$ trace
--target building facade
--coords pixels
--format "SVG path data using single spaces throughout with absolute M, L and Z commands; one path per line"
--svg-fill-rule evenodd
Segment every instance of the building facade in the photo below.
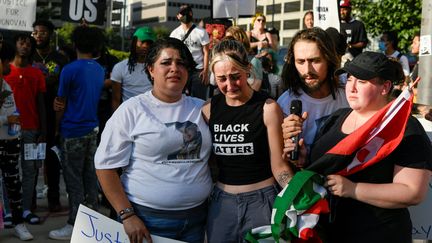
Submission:
M 130 12 L 129 25 L 134 28 L 144 25 L 153 26 L 160 26 L 162 25 L 171 30 L 178 26 L 176 15 L 181 4 L 190 4 L 193 10 L 195 22 L 199 22 L 200 19 L 211 16 L 212 7 L 211 4 L 212 0 L 148 0 L 144 1 L 130 0 L 128 6 Z M 279 43 L 284 46 L 288 44 L 295 33 L 303 27 L 302 19 L 305 12 L 312 9 L 313 4 L 313 0 L 257 0 L 257 4 L 256 11 L 265 14 L 267 19 L 267 28 L 273 27 L 280 31 L 280 39 Z M 237 24 L 245 30 L 251 30 L 251 17 L 243 17 L 236 20 Z

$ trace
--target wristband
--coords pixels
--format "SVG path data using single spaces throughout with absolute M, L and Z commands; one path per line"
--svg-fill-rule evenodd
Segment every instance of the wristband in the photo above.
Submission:
M 125 217 L 120 217 L 122 221 L 123 221 L 135 215 L 135 213 L 133 212 L 129 214 L 124 216 Z
M 124 209 L 119 212 L 118 214 L 120 217 L 124 215 L 124 214 L 133 213 L 134 213 L 134 211 L 133 207 L 128 207 Z

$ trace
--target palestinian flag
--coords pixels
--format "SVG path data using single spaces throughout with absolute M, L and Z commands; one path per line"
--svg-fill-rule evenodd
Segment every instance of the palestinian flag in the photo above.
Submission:
M 375 114 L 371 119 L 358 129 L 343 139 L 318 160 L 313 162 L 307 169 L 322 172 L 324 175 L 337 174 L 345 176 L 350 175 L 380 161 L 391 153 L 399 144 L 402 140 L 405 130 L 407 121 L 411 113 L 412 101 L 413 97 L 407 87 L 394 101 L 390 103 Z
M 320 243 L 321 241 L 313 228 L 317 223 L 319 219 L 319 214 L 328 213 L 329 209 L 328 204 L 324 197 L 328 194 L 323 186 L 324 180 L 321 176 L 311 171 L 303 170 L 296 173 L 290 182 L 277 196 L 273 205 L 273 210 L 272 214 L 271 225 L 254 228 L 245 236 L 246 241 L 255 243 L 260 242 L 304 242 L 303 239 L 310 243 Z
M 343 139 L 318 160 L 313 162 L 309 169 L 315 171 L 324 171 L 325 175 L 331 174 L 350 175 L 378 162 L 391 153 L 399 144 L 403 137 L 407 121 L 410 115 L 413 97 L 407 87 L 397 98 L 379 111 L 364 125 Z M 323 186 L 324 180 L 320 175 L 308 170 L 302 170 L 295 175 L 290 182 L 279 194 L 276 198 L 273 207 L 271 226 L 265 226 L 251 230 L 244 238 L 250 242 L 263 242 L 256 239 L 264 239 L 268 242 L 282 242 L 286 241 L 315 243 L 321 241 L 313 229 L 318 221 L 320 214 L 329 212 L 328 202 L 325 200 L 326 190 Z

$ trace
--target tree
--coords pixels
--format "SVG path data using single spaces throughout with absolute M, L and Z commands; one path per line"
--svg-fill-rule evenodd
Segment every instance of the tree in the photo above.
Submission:
M 420 31 L 421 22 L 422 0 L 406 0 L 402 1 L 398 0 L 353 0 L 351 2 L 353 6 L 353 10 L 360 19 L 364 22 L 367 32 L 371 34 L 375 37 L 380 35 L 385 31 L 393 31 L 397 33 L 399 38 L 399 48 L 404 52 L 409 52 L 409 47 L 413 38 L 415 33 Z

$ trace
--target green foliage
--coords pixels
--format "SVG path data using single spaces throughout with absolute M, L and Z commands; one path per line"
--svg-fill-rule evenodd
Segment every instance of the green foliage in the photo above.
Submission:
M 108 28 L 104 30 L 104 34 L 106 39 L 105 45 L 106 43 L 107 48 L 111 49 L 109 48 L 120 50 L 121 48 L 121 37 L 118 32 L 119 31 L 116 31 L 112 28 Z M 71 36 L 76 24 L 70 23 L 64 23 L 62 27 L 62 28 L 57 29 L 58 36 L 61 44 L 72 45 Z
M 353 6 L 353 12 L 364 22 L 367 32 L 371 34 L 375 37 L 380 36 L 385 31 L 393 31 L 397 33 L 399 38 L 399 47 L 403 52 L 408 53 L 410 48 L 409 47 L 413 38 L 415 33 L 420 31 L 421 21 L 421 14 L 422 4 L 421 0 L 406 0 L 402 1 L 398 0 L 380 0 L 376 1 L 372 0 L 352 0 L 351 2 Z
M 62 28 L 57 29 L 58 36 L 61 44 L 72 45 L 71 36 L 73 31 L 75 27 L 75 25 L 71 23 L 64 23 L 62 27 Z
M 153 27 L 153 29 L 156 35 L 157 39 L 159 39 L 169 37 L 170 33 L 169 29 L 167 27 L 163 26 L 155 26 L 157 27 Z
M 118 58 L 118 60 L 123 60 L 128 58 L 129 57 L 129 53 L 127 52 L 117 50 L 113 49 L 109 49 L 109 53 Z

